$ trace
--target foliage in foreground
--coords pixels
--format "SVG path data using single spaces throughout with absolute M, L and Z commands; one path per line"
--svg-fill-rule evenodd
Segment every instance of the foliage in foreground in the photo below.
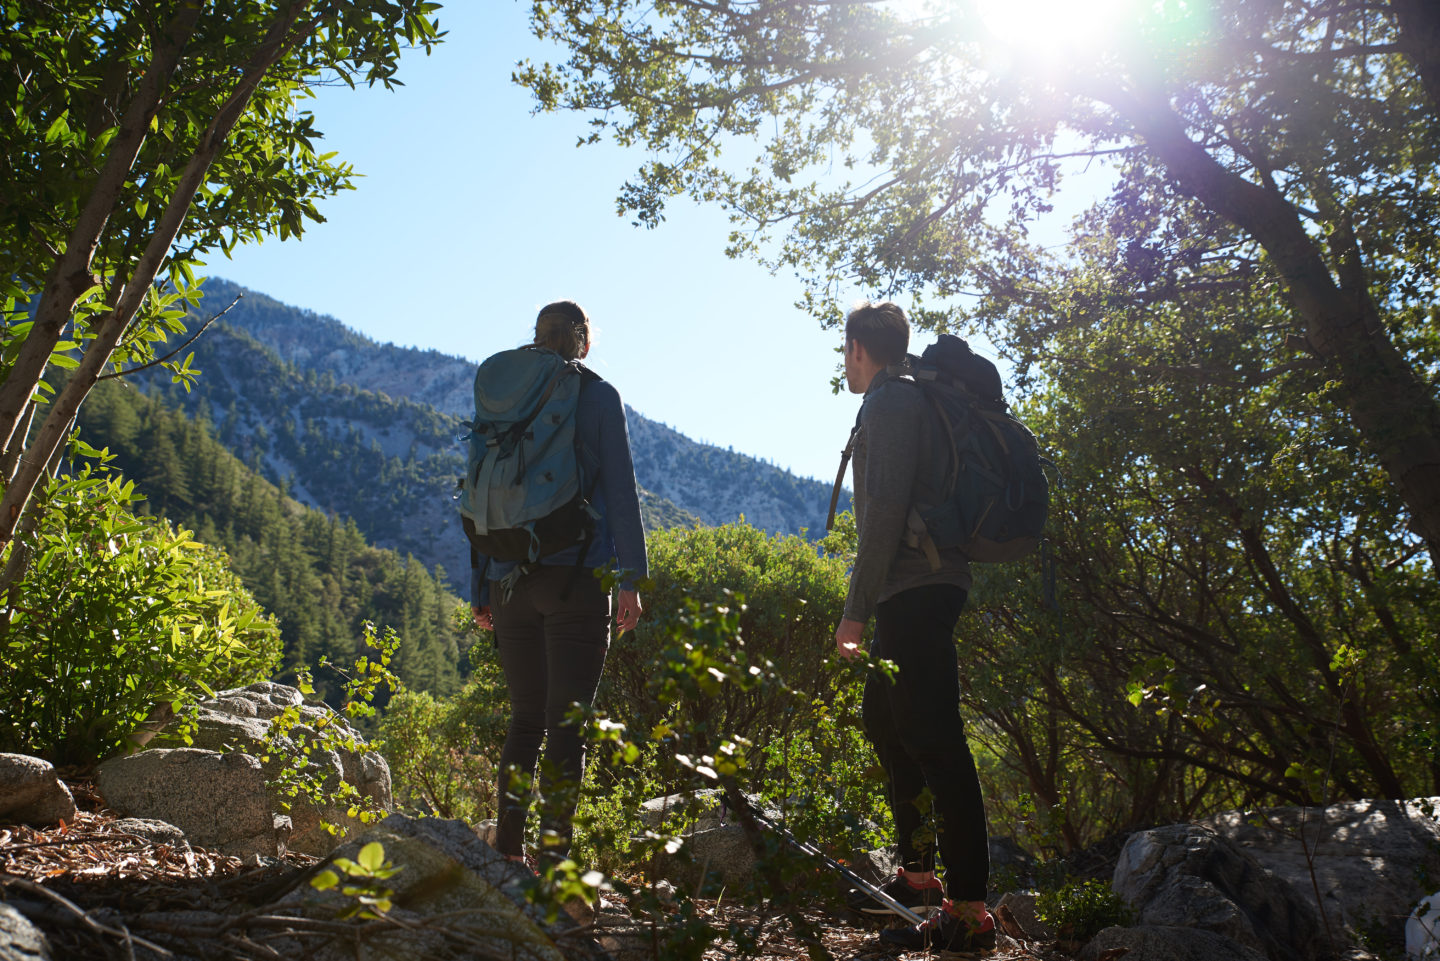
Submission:
M 227 566 L 223 555 L 162 521 L 134 516 L 134 486 L 116 477 L 100 476 L 89 470 L 51 482 L 44 494 L 46 510 L 36 531 L 10 548 L 31 552 L 27 575 L 12 588 L 10 604 L 0 615 L 0 751 L 32 752 L 59 762 L 88 762 L 123 749 L 136 730 L 167 718 L 218 689 L 247 684 L 267 677 L 280 660 L 279 633 Z
M 313 83 L 336 80 L 393 86 L 398 59 L 407 44 L 431 49 L 441 38 L 429 0 L 318 0 L 311 2 L 185 3 L 155 6 L 92 0 L 8 4 L 0 10 L 6 41 L 0 48 L 0 99 L 8 121 L 0 126 L 0 168 L 8 188 L 0 198 L 0 338 L 4 347 L 0 370 L 0 473 L 6 481 L 0 514 L 0 544 L 10 541 L 86 395 L 107 370 L 162 360 L 181 378 L 193 377 L 187 362 L 157 357 L 159 344 L 185 327 L 183 306 L 197 300 L 196 270 L 206 252 L 278 233 L 281 238 L 302 233 L 305 221 L 319 221 L 315 201 L 350 187 L 352 168 L 315 148 L 315 117 L 299 107 Z M 72 372 L 58 392 L 47 380 L 57 367 Z M 23 320 L 25 303 L 35 299 L 34 321 Z

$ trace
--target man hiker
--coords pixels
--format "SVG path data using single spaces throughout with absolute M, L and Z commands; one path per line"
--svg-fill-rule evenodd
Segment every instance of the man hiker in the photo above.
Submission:
M 911 508 L 927 457 L 937 456 L 944 439 L 919 387 L 906 377 L 909 325 L 903 309 L 891 302 L 864 302 L 848 314 L 845 331 L 845 374 L 850 392 L 865 395 L 852 441 L 854 507 L 859 541 L 843 617 L 834 635 L 840 657 L 857 657 L 866 622 L 876 618 L 870 656 L 892 660 L 899 668 L 893 679 L 872 673 L 863 691 L 862 720 L 886 776 L 886 797 L 894 818 L 901 868 L 882 890 L 919 914 L 934 912 L 920 925 L 882 930 L 881 941 L 898 947 L 942 951 L 987 951 L 995 946 L 995 924 L 985 905 L 989 866 L 987 829 L 979 780 L 961 722 L 954 629 L 971 585 L 968 559 L 956 549 L 940 550 L 938 568 L 920 547 L 905 543 Z M 850 897 L 851 907 L 869 913 L 891 912 L 857 890 Z M 943 885 L 935 874 L 936 846 L 945 868 Z

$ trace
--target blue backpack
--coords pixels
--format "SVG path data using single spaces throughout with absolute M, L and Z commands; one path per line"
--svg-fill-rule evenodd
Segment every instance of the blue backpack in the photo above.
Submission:
M 594 533 L 598 514 L 589 502 L 589 492 L 583 490 L 576 448 L 576 414 L 582 385 L 598 375 L 550 350 L 529 346 L 497 353 L 479 365 L 474 384 L 476 415 L 470 427 L 466 473 L 460 483 L 460 510 L 464 529 L 474 549 L 494 560 L 528 563 L 580 543 L 582 560 Z

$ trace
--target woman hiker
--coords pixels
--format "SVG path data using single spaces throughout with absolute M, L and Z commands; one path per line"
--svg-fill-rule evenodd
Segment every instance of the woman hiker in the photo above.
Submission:
M 523 567 L 472 553 L 472 614 L 479 627 L 494 631 L 512 712 L 499 766 L 500 807 L 495 848 L 511 860 L 524 861 L 524 831 L 537 764 L 541 769 L 540 787 L 547 792 L 538 862 L 554 864 L 568 855 L 586 750 L 580 729 L 566 720 L 573 703 L 591 704 L 602 673 L 610 639 L 612 599 L 595 572 L 612 567 L 622 573 L 615 619 L 619 633 L 633 629 L 643 611 L 635 583 L 647 576 L 646 549 L 626 419 L 620 396 L 612 385 L 586 371 L 575 415 L 576 449 L 582 492 L 587 492 L 596 517 L 594 533 L 582 543 L 558 551 Z M 592 327 L 587 313 L 574 301 L 559 301 L 545 306 L 537 316 L 534 344 L 573 362 L 587 357 L 592 345 Z

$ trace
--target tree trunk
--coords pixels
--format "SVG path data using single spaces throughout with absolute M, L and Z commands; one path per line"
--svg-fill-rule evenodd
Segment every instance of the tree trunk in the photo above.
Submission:
M 1435 111 L 1440 115 L 1440 5 L 1433 0 L 1391 0 L 1391 6 L 1400 27 L 1401 45 L 1407 56 L 1415 65 L 1422 84 Z
M 24 446 L 26 436 L 17 434 L 18 426 L 81 296 L 100 282 L 90 270 L 100 239 L 148 134 L 150 123 L 163 103 L 164 93 L 201 15 L 204 3 L 185 3 L 157 39 L 154 56 L 126 110 L 94 186 L 60 254 L 49 271 L 32 326 L 5 381 L 0 386 L 0 445 L 8 456 L 15 445 Z
M 266 72 L 288 51 L 289 33 L 305 4 L 300 0 L 277 19 L 248 63 L 237 85 L 206 129 L 130 278 L 118 303 L 99 323 L 96 338 L 92 340 L 78 366 L 55 401 L 15 475 L 0 501 L 0 548 L 11 541 L 24 508 L 41 476 L 40 463 L 49 459 L 58 448 L 84 397 L 95 384 L 151 288 L 183 223 L 191 203 L 230 132 L 244 112 Z
M 1370 279 L 1354 251 L 1339 251 L 1338 281 L 1316 243 L 1306 234 L 1297 209 L 1278 192 L 1253 183 L 1224 167 L 1188 136 L 1182 123 L 1167 104 L 1120 95 L 1107 99 L 1136 126 L 1151 152 L 1169 169 L 1186 192 L 1248 233 L 1265 249 L 1278 268 L 1310 344 L 1342 384 L 1353 425 L 1394 483 L 1410 513 L 1414 532 L 1425 541 L 1440 576 L 1440 409 L 1426 381 L 1416 373 L 1390 339 L 1365 283 Z M 1344 224 L 1331 224 L 1344 235 Z

